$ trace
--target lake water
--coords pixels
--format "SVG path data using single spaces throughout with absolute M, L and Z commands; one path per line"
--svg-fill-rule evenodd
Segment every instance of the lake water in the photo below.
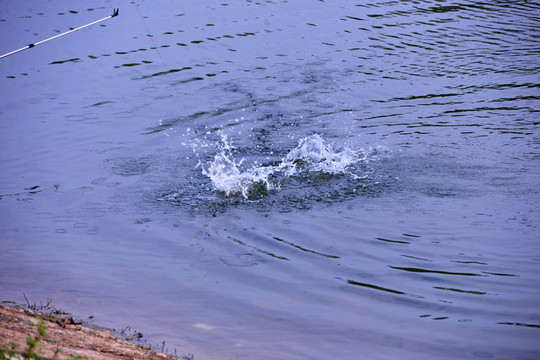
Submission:
M 56 306 L 99 325 L 143 332 L 143 340 L 198 359 L 540 359 L 540 126 L 540 3 L 536 1 L 291 1 L 56 1 L 52 2 L 4 0 L 0 9 L 0 50 L 2 54 L 112 14 L 113 8 L 120 8 L 120 16 L 0 60 L 0 299 L 18 302 L 54 299 Z

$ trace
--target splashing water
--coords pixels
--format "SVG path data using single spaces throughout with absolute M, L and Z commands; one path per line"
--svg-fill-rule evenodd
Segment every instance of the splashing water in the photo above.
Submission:
M 351 166 L 367 159 L 367 154 L 363 149 L 356 151 L 346 148 L 340 152 L 336 151 L 318 135 L 313 135 L 300 140 L 298 146 L 287 154 L 284 160 L 284 164 L 292 164 L 296 167 L 304 170 L 308 172 L 319 172 L 331 174 L 346 174 L 351 175 L 354 179 L 358 176 L 349 170 Z
M 245 199 L 255 200 L 273 191 L 278 191 L 286 180 L 292 177 L 322 175 L 346 175 L 355 180 L 364 178 L 367 174 L 359 174 L 354 165 L 367 161 L 372 152 L 367 152 L 362 149 L 356 150 L 345 148 L 339 152 L 335 150 L 318 135 L 309 136 L 300 140 L 296 148 L 292 150 L 280 161 L 276 164 L 264 165 L 253 165 L 247 169 L 242 167 L 244 159 L 238 161 L 234 159 L 235 148 L 223 134 L 219 153 L 215 155 L 213 160 L 205 165 L 199 162 L 203 174 L 210 178 L 215 188 L 227 197 L 241 196 Z

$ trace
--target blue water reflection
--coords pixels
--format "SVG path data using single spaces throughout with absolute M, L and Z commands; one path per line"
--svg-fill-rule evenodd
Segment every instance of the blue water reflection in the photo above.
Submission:
M 205 359 L 416 358 L 537 358 L 540 321 L 538 278 L 540 262 L 538 239 L 539 212 L 538 47 L 540 3 L 528 1 L 480 3 L 476 1 L 376 1 L 356 4 L 346 1 L 147 2 L 19 2 L 7 0 L 0 9 L 1 54 L 109 15 L 114 7 L 120 7 L 119 17 L 0 60 L 0 165 L 0 288 L 3 300 L 23 301 L 23 292 L 30 298 L 53 298 L 56 305 L 81 317 L 94 316 L 95 324 L 120 329 L 128 325 L 144 333 L 147 343 L 167 343 L 168 350 Z

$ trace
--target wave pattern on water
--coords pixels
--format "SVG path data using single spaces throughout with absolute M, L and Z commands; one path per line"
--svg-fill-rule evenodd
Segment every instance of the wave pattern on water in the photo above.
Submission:
M 362 351 L 390 358 L 538 358 L 538 278 L 540 259 L 537 243 L 540 160 L 538 54 L 540 3 L 536 1 L 415 0 L 358 2 L 309 0 L 248 2 L 132 2 L 114 20 L 1 61 L 3 95 L 0 162 L 4 173 L 0 195 L 4 241 L 0 271 L 6 280 L 2 289 L 18 295 L 21 287 L 59 291 L 42 295 L 88 294 L 89 312 L 105 300 L 116 324 L 122 324 L 126 301 L 147 325 L 145 333 L 163 334 L 167 341 L 199 355 L 198 350 L 183 346 L 194 339 L 224 357 L 255 358 L 354 358 Z M 109 13 L 110 3 L 81 1 L 70 12 L 51 2 L 5 0 L 7 5 L 0 8 L 0 29 L 11 35 L 3 45 L 7 51 Z M 208 333 L 192 333 L 191 323 L 213 325 L 212 340 L 206 341 Z M 148 303 L 180 311 L 158 315 Z M 65 268 L 70 276 L 59 279 L 57 273 Z

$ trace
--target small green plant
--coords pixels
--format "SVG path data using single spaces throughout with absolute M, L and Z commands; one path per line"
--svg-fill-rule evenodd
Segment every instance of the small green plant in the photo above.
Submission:
M 17 354 L 17 350 L 19 346 L 18 344 L 11 342 L 7 343 L 9 344 L 3 344 L 0 348 L 0 360 L 4 360 L 14 358 Z
M 24 359 L 32 359 L 39 360 L 42 358 L 36 353 L 39 349 L 40 343 L 39 345 L 40 340 L 46 336 L 47 327 L 43 320 L 44 319 L 39 318 L 37 326 L 38 331 L 34 337 L 27 337 L 26 341 L 27 345 L 27 349 L 23 353 Z
M 0 360 L 42 360 L 38 353 L 41 340 L 46 337 L 47 331 L 47 326 L 43 320 L 40 317 L 37 324 L 37 333 L 32 337 L 27 337 L 26 340 L 27 348 L 20 354 L 18 353 L 19 345 L 12 342 L 0 346 Z M 77 355 L 79 356 L 70 356 L 68 360 L 79 360 L 86 359 L 86 357 Z M 55 353 L 52 360 L 57 360 L 56 356 L 60 349 L 58 349 Z

